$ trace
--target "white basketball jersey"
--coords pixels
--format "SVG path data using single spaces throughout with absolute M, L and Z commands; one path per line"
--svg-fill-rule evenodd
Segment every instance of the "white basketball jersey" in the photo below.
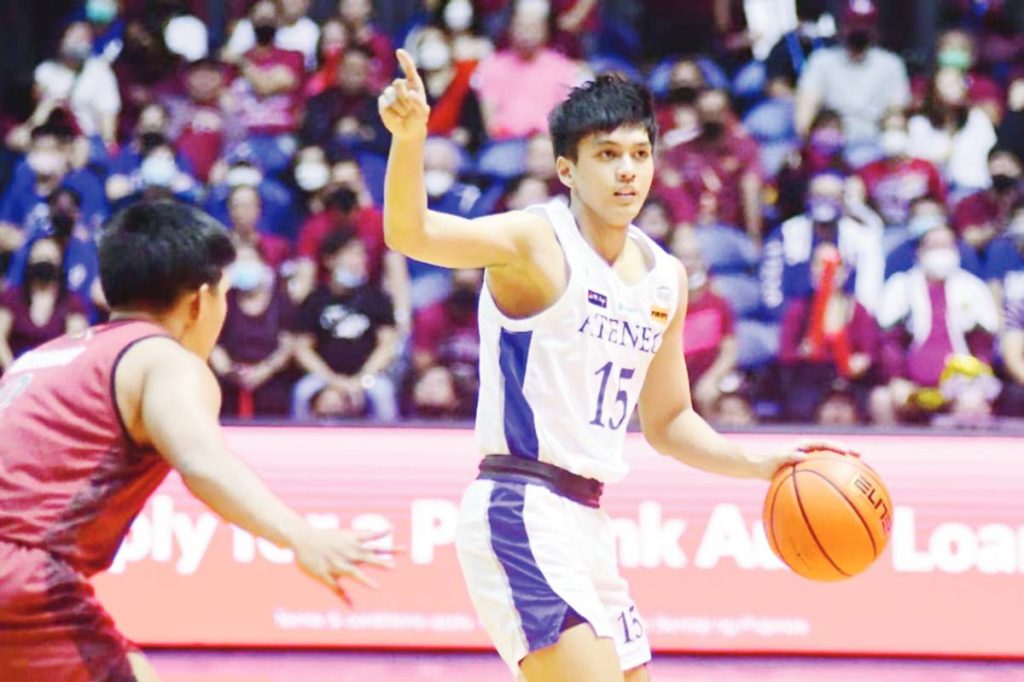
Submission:
M 677 308 L 679 297 L 679 265 L 637 227 L 629 226 L 628 237 L 638 244 L 651 268 L 641 283 L 627 286 L 583 238 L 568 207 L 558 200 L 527 209 L 543 214 L 553 226 L 568 265 L 568 283 L 561 297 L 547 309 L 529 318 L 511 319 L 500 312 L 485 284 L 481 297 L 479 315 L 480 339 L 480 386 L 476 422 L 476 439 L 482 454 L 508 454 L 547 462 L 582 476 L 606 482 L 620 480 L 628 471 L 622 455 L 626 431 L 650 363 Z

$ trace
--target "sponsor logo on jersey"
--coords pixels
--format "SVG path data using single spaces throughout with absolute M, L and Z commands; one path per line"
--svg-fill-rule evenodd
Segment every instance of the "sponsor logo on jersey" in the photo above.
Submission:
M 668 309 L 656 306 L 651 307 L 651 318 L 657 323 L 664 325 L 668 323 L 669 315 Z
M 607 308 L 607 296 L 593 290 L 588 290 L 588 303 L 601 308 Z

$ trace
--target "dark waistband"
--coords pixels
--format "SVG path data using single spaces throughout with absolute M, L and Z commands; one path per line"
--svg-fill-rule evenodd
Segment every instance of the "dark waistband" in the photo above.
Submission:
M 513 481 L 539 484 L 560 495 L 588 507 L 599 508 L 603 487 L 602 482 L 574 474 L 555 465 L 512 455 L 486 455 L 480 463 L 478 479 Z

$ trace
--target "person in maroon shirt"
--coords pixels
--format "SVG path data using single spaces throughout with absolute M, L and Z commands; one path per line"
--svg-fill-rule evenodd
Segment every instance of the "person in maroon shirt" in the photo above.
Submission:
M 0 366 L 5 370 L 22 354 L 43 343 L 67 333 L 74 333 L 87 328 L 86 305 L 77 294 L 68 291 L 63 273 L 62 250 L 55 239 L 45 238 L 36 241 L 31 248 L 22 285 L 8 289 L 0 294 Z
M 409 402 L 414 416 L 428 416 L 471 417 L 475 412 L 479 381 L 478 365 L 480 352 L 480 341 L 477 323 L 477 304 L 483 281 L 483 270 L 465 269 L 452 272 L 452 288 L 446 299 L 418 311 L 415 316 L 412 333 L 413 361 Z M 453 389 L 449 394 L 444 389 L 449 383 Z M 430 398 L 438 394 L 445 399 Z
M 276 4 L 270 0 L 261 0 L 253 8 L 251 16 L 257 44 L 243 56 L 239 64 L 240 76 L 234 80 L 231 88 L 240 121 L 250 136 L 271 137 L 292 133 L 296 130 L 305 72 L 304 57 L 301 52 L 281 49 L 274 45 L 278 16 Z
M 682 195 L 680 203 L 696 207 L 696 214 L 678 216 L 690 224 L 721 224 L 745 230 L 756 244 L 760 244 L 762 236 L 762 221 L 760 195 L 763 180 L 757 144 L 736 125 L 731 123 L 732 117 L 728 96 L 725 91 L 712 89 L 702 92 L 696 104 L 701 125 L 701 134 L 696 138 L 665 151 L 660 181 L 663 195 L 671 202 L 674 194 Z
M 262 200 L 256 187 L 240 185 L 232 189 L 228 197 L 228 211 L 236 244 L 250 246 L 259 252 L 261 257 L 272 269 L 276 270 L 292 256 L 292 246 L 285 238 L 261 231 L 262 211 Z
M 234 258 L 234 248 L 225 229 L 199 210 L 172 202 L 138 203 L 113 217 L 99 245 L 100 276 L 112 310 L 111 322 L 54 340 L 22 356 L 0 380 L 0 534 L 0 678 L 6 682 L 153 681 L 158 676 L 135 646 L 119 632 L 96 598 L 88 578 L 109 567 L 136 514 L 172 468 L 177 470 L 188 489 L 227 521 L 292 551 L 300 568 L 346 599 L 345 578 L 369 582 L 358 564 L 388 564 L 388 557 L 366 545 L 372 536 L 344 530 L 317 530 L 277 498 L 243 462 L 228 451 L 216 418 L 221 394 L 207 361 L 223 326 L 227 303 L 223 271 Z
M 689 291 L 683 334 L 683 343 L 689 381 L 693 387 L 693 395 L 699 410 L 710 416 L 723 393 L 721 387 L 723 379 L 736 369 L 738 349 L 732 310 L 728 302 L 713 290 L 713 284 L 692 228 L 682 228 L 675 232 L 671 240 L 672 253 L 680 259 L 687 271 Z
M 1021 185 L 1024 168 L 1020 158 L 1008 148 L 997 146 L 990 151 L 988 159 L 989 172 L 992 179 L 992 187 L 967 196 L 956 205 L 952 217 L 953 227 L 963 241 L 980 253 L 999 235 L 1008 222 L 1012 209 L 1024 194 Z
M 222 415 L 246 419 L 254 417 L 286 417 L 289 411 L 292 384 L 299 378 L 292 365 L 293 345 L 290 329 L 294 326 L 294 306 L 275 272 L 251 246 L 238 247 L 238 256 L 227 272 L 232 287 L 227 296 L 228 310 L 224 327 L 210 360 L 211 367 L 220 379 L 223 393 Z
M 862 190 L 871 206 L 879 213 L 887 226 L 902 226 L 908 223 L 911 203 L 920 198 L 928 197 L 938 202 L 946 203 L 946 187 L 939 171 L 930 161 L 910 157 L 907 152 L 908 143 L 907 120 L 904 112 L 896 110 L 888 113 L 881 122 L 882 130 L 880 142 L 884 157 L 866 165 L 858 172 L 857 177 L 863 186 Z
M 877 368 L 881 335 L 874 317 L 851 295 L 851 273 L 843 263 L 837 247 L 823 242 L 813 253 L 811 274 L 814 291 L 811 296 L 791 300 L 784 309 L 781 326 L 779 355 L 780 393 L 785 418 L 791 421 L 806 423 L 822 420 L 822 412 L 831 410 L 831 400 L 852 400 L 861 415 L 865 411 L 869 395 L 878 382 Z
M 227 67 L 211 59 L 201 59 L 189 65 L 184 75 L 181 91 L 165 98 L 163 102 L 170 114 L 167 133 L 170 138 L 175 140 L 178 153 L 190 161 L 196 177 L 204 183 L 209 182 L 211 170 L 224 151 L 233 143 L 238 143 L 242 132 L 232 119 L 227 103 L 228 99 L 224 89 L 229 81 Z

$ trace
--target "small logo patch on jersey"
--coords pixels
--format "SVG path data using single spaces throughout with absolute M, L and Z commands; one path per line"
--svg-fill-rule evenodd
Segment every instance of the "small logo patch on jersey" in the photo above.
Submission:
M 651 309 L 651 316 L 654 321 L 663 325 L 668 323 L 669 311 L 665 308 L 654 306 Z
M 668 306 L 671 301 L 671 291 L 669 287 L 663 285 L 656 288 L 654 298 L 654 302 L 659 305 Z
M 593 290 L 588 290 L 588 302 L 591 304 L 601 308 L 607 308 L 607 298 L 605 295 Z

